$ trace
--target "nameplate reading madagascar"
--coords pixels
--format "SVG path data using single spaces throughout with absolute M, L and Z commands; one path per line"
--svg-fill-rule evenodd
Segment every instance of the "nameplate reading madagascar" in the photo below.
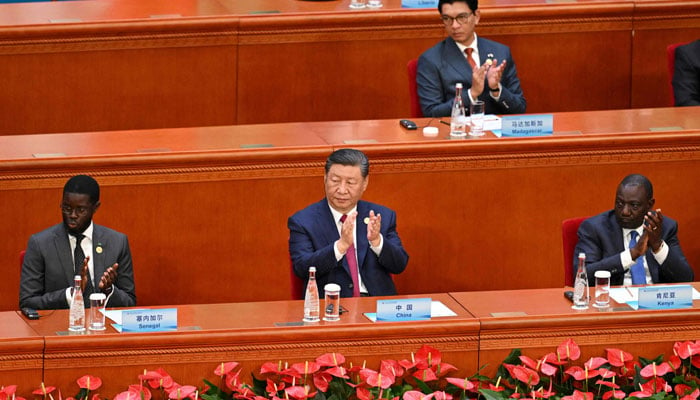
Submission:
M 377 304 L 376 321 L 406 321 L 425 320 L 431 318 L 431 298 L 411 298 L 413 299 L 377 300 Z
M 122 313 L 122 332 L 148 332 L 171 331 L 177 330 L 177 308 L 169 308 L 167 309 L 150 309 L 124 310 Z
M 501 129 L 503 137 L 523 137 L 548 135 L 553 133 L 553 115 L 549 114 L 543 115 L 530 115 L 508 116 L 503 116 Z
M 675 285 L 671 286 L 652 286 L 640 287 L 638 297 L 639 309 L 665 309 L 688 308 L 692 307 L 692 287 L 689 285 Z

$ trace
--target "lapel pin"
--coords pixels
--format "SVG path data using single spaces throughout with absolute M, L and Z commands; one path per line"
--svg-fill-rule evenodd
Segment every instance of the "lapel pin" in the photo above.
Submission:
M 102 249 L 101 244 L 98 244 L 98 245 L 95 250 L 97 252 L 95 253 L 101 254 L 103 251 L 103 247 Z
M 367 224 L 369 224 L 370 220 L 369 217 L 365 217 L 364 219 L 364 223 Z

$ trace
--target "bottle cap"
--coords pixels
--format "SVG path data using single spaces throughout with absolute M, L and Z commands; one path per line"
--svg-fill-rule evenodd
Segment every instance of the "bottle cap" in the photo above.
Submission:
M 578 254 L 578 258 L 585 258 L 585 253 L 582 252 Z
M 89 297 L 90 300 L 104 300 L 106 299 L 106 295 L 103 293 L 91 293 Z
M 610 271 L 604 270 L 598 270 L 600 271 L 596 271 L 594 275 L 597 278 L 610 278 L 611 274 Z
M 462 83 L 456 83 L 456 88 L 460 88 L 464 87 L 462 85 Z
M 309 267 L 309 272 L 316 272 L 316 267 L 312 266 Z
M 336 284 L 332 283 L 331 283 L 324 285 L 324 291 L 327 293 L 339 293 L 340 291 L 340 286 Z

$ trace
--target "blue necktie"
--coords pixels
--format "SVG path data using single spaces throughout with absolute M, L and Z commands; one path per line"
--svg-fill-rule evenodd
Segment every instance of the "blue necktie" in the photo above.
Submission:
M 640 255 L 630 269 L 631 272 L 632 282 L 633 285 L 641 285 L 646 284 L 646 276 L 644 268 L 643 259 L 644 255 Z M 635 231 L 631 231 L 631 239 L 629 243 L 629 248 L 632 249 L 636 245 L 638 233 Z

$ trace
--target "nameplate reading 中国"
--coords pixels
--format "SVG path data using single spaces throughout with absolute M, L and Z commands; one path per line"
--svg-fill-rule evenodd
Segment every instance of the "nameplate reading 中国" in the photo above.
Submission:
M 665 309 L 688 308 L 692 307 L 692 287 L 689 285 L 675 285 L 671 286 L 648 286 L 639 288 L 638 301 L 639 309 Z
M 377 300 L 377 304 L 376 321 L 405 321 L 426 320 L 431 318 L 431 298 L 412 298 L 408 299 Z
M 541 115 L 502 116 L 502 125 L 501 129 L 503 137 L 525 137 L 549 135 L 553 133 L 553 115 L 549 114 L 545 114 Z
M 170 331 L 177 330 L 177 308 L 169 308 L 167 309 L 148 309 L 126 310 L 122 311 L 122 332 L 147 332 Z

